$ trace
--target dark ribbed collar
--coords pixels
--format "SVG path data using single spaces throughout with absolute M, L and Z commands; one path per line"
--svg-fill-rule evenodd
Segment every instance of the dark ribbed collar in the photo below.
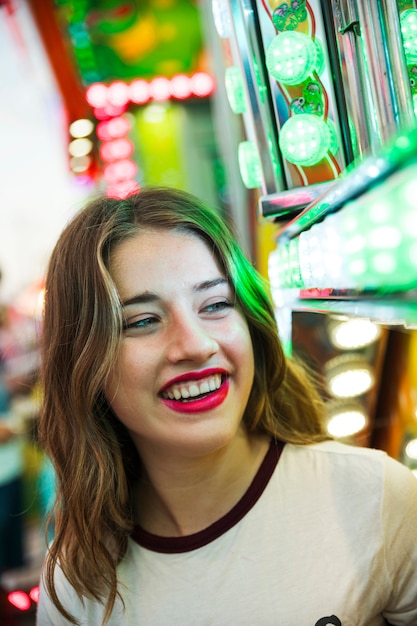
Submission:
M 222 535 L 239 522 L 251 510 L 263 493 L 276 467 L 285 443 L 280 441 L 272 440 L 264 459 L 248 489 L 242 497 L 230 511 L 218 520 L 206 528 L 196 533 L 190 535 L 177 537 L 166 537 L 155 535 L 144 530 L 140 526 L 136 526 L 132 534 L 132 539 L 146 549 L 157 552 L 170 554 L 188 552 L 202 547 L 210 543 Z

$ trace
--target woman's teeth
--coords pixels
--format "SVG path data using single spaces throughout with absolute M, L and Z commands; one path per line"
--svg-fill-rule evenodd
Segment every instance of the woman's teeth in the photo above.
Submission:
M 207 394 L 217 390 L 221 385 L 221 381 L 222 379 L 220 374 L 216 374 L 199 381 L 194 381 L 186 384 L 174 385 L 163 392 L 162 397 L 173 400 L 185 400 Z

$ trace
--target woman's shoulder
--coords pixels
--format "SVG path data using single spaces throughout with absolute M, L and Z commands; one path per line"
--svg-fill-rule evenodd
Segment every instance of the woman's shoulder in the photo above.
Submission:
M 360 481 L 370 483 L 373 479 L 383 483 L 387 482 L 406 481 L 412 490 L 417 489 L 417 481 L 409 469 L 399 461 L 391 457 L 384 450 L 353 445 L 332 440 L 328 440 L 319 443 L 306 445 L 286 444 L 284 449 L 282 462 L 288 466 L 304 471 L 308 467 L 310 472 L 324 473 L 328 471 L 334 476 L 341 475 L 347 477 L 351 484 L 355 477 Z

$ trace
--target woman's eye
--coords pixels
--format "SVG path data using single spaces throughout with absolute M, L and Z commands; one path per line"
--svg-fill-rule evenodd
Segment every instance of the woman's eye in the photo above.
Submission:
M 147 329 L 151 327 L 158 322 L 157 318 L 153 316 L 147 317 L 131 321 L 126 320 L 124 324 L 124 330 L 141 329 Z
M 211 313 L 211 312 L 215 313 L 224 311 L 224 310 L 232 307 L 234 305 L 228 300 L 220 300 L 222 301 L 217 301 L 209 304 L 204 307 L 203 310 L 205 312 Z

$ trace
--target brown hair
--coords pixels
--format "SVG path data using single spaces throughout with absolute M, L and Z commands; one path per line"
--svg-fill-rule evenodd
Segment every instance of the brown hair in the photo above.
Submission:
M 125 554 L 133 523 L 131 492 L 134 478 L 140 470 L 140 460 L 126 431 L 111 410 L 102 391 L 117 355 L 122 335 L 122 318 L 120 300 L 108 269 L 113 248 L 145 227 L 191 231 L 207 243 L 223 269 L 234 290 L 238 305 L 247 321 L 253 344 L 255 359 L 255 376 L 248 404 L 243 418 L 249 431 L 266 433 L 284 441 L 302 444 L 320 441 L 326 438 L 322 425 L 322 403 L 319 395 L 303 369 L 285 356 L 278 335 L 274 312 L 266 282 L 242 253 L 230 226 L 202 202 L 188 193 L 168 188 L 148 188 L 121 200 L 107 197 L 96 198 L 72 220 L 62 233 L 52 254 L 47 275 L 43 327 L 42 383 L 44 396 L 39 426 L 39 440 L 54 464 L 57 477 L 57 497 L 54 511 L 55 537 L 46 559 L 45 576 L 47 590 L 58 609 L 71 623 L 77 623 L 60 602 L 54 586 L 54 570 L 58 562 L 69 582 L 79 595 L 105 603 L 105 622 L 109 619 L 118 591 L 116 567 Z

